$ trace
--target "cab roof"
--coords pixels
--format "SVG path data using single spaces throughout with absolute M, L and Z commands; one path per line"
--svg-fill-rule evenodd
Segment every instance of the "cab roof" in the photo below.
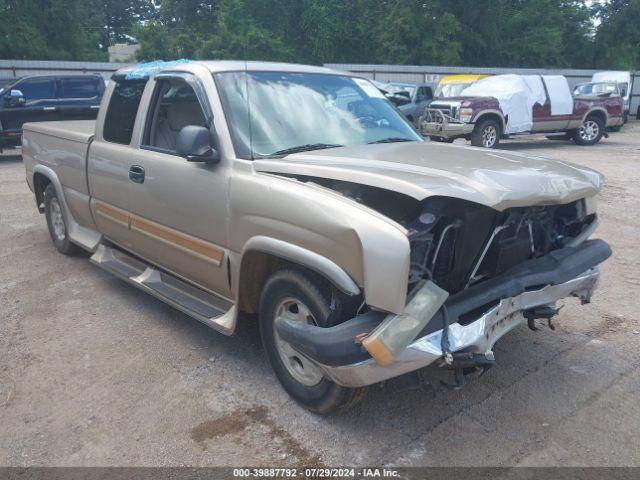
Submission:
M 229 60 L 201 61 L 175 60 L 177 61 L 164 62 L 160 61 L 133 65 L 122 68 L 117 71 L 113 76 L 120 77 L 129 77 L 136 76 L 139 78 L 144 78 L 163 71 L 180 69 L 181 66 L 198 65 L 203 66 L 213 73 L 229 71 L 274 71 L 308 73 L 319 73 L 339 75 L 352 75 L 347 72 L 343 72 L 323 67 L 308 65 L 274 62 Z

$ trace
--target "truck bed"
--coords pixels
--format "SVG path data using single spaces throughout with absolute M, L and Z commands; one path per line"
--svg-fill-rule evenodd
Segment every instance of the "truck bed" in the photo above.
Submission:
M 94 136 L 95 120 L 70 120 L 68 121 L 26 123 L 23 128 L 22 145 L 22 155 L 27 175 L 27 180 L 32 190 L 34 189 L 34 180 L 35 168 L 44 171 L 53 171 L 60 184 L 60 188 L 64 193 L 65 201 L 74 217 L 84 225 L 93 226 L 93 221 L 91 217 L 89 203 L 90 199 L 86 172 L 88 151 Z
M 56 121 L 48 122 L 26 123 L 23 127 L 24 131 L 29 131 L 47 135 L 63 139 L 84 143 L 88 143 L 93 138 L 95 130 L 95 120 L 71 120 L 67 121 Z

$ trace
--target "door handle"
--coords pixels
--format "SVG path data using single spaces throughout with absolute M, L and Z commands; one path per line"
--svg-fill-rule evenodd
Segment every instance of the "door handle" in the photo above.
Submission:
M 145 169 L 142 167 L 138 165 L 132 165 L 129 170 L 129 179 L 134 182 L 137 183 L 143 183 L 145 178 Z

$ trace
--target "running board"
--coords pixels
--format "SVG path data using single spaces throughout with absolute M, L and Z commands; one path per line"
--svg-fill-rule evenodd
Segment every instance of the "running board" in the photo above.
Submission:
M 113 274 L 212 328 L 226 335 L 232 335 L 235 329 L 235 306 L 228 300 L 211 294 L 191 285 L 168 273 L 159 270 L 127 254 L 120 250 L 106 245 L 100 244 L 90 259 L 92 263 Z

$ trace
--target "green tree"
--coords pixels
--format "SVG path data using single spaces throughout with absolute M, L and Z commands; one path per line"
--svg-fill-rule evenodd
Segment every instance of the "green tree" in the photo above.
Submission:
M 0 58 L 28 59 L 91 60 L 106 60 L 106 55 L 100 51 L 101 30 L 103 23 L 101 15 L 97 13 L 95 1 L 77 0 L 68 0 L 61 2 L 50 0 L 0 0 Z
M 596 35 L 596 58 L 595 63 L 598 68 L 614 68 L 628 70 L 634 70 L 640 68 L 640 0 L 612 0 L 598 8 L 598 16 L 601 23 Z
M 100 11 L 100 16 L 103 20 L 104 24 L 102 29 L 103 35 L 102 45 L 105 50 L 109 44 L 117 43 L 125 43 L 134 41 L 133 32 L 136 27 L 152 19 L 156 12 L 155 4 L 150 0 L 97 0 L 97 5 Z

